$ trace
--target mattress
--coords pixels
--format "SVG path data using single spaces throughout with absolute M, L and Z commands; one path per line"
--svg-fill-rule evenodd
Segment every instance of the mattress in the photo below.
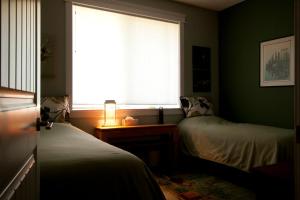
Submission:
M 178 126 L 183 149 L 184 152 L 190 155 L 230 166 L 245 171 L 249 171 L 251 168 L 261 166 L 274 164 L 283 161 L 288 161 L 293 159 L 294 130 L 288 129 L 245 123 L 234 123 L 216 116 L 199 116 L 197 117 L 186 118 L 180 122 Z
M 51 130 L 42 129 L 40 135 L 38 143 L 38 158 L 40 166 L 40 181 L 41 199 L 107 199 L 111 200 L 120 199 L 135 199 L 156 200 L 165 199 L 159 187 L 145 163 L 134 155 L 128 152 L 103 142 L 73 126 L 65 123 L 55 123 Z

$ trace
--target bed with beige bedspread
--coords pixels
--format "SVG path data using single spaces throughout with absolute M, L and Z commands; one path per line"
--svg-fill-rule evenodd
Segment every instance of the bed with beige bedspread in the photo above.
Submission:
M 283 161 L 291 161 L 293 158 L 294 130 L 288 129 L 245 123 L 234 123 L 216 116 L 210 115 L 212 116 L 199 116 L 186 118 L 180 122 L 178 126 L 184 152 L 192 156 L 219 163 L 248 172 L 251 168 L 261 166 L 274 164 Z

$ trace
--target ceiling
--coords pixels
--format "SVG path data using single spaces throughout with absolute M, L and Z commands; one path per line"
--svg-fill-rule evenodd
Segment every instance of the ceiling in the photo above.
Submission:
M 241 2 L 245 0 L 172 0 L 174 1 L 183 3 L 200 7 L 216 11 L 220 11 L 232 6 Z

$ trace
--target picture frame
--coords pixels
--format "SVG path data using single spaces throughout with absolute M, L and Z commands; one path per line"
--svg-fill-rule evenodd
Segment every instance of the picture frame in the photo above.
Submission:
M 277 86 L 291 86 L 295 84 L 295 51 L 294 36 L 291 36 L 272 40 L 263 42 L 260 45 L 260 87 Z
M 207 47 L 196 46 L 192 46 L 192 63 L 193 83 L 193 91 L 194 93 L 201 92 L 211 92 L 211 49 Z

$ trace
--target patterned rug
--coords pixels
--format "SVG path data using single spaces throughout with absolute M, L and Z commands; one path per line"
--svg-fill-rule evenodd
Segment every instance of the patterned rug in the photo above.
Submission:
M 178 199 L 183 200 L 255 200 L 255 193 L 250 190 L 227 181 L 217 177 L 206 174 L 196 173 L 183 173 L 172 176 L 161 176 L 157 177 L 157 181 L 163 190 L 168 190 L 168 192 L 172 192 L 174 196 Z

